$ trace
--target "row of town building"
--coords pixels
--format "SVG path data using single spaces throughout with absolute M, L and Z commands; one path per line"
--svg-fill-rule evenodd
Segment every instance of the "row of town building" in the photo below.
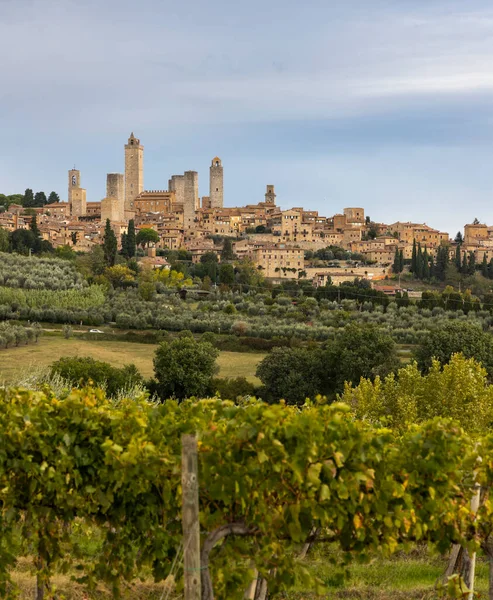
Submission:
M 198 173 L 190 170 L 170 177 L 166 190 L 144 190 L 144 148 L 132 132 L 124 148 L 125 166 L 124 173 L 109 173 L 106 179 L 106 196 L 98 202 L 88 202 L 85 189 L 81 185 L 81 172 L 75 168 L 68 171 L 68 200 L 36 209 L 38 226 L 43 237 L 56 246 L 68 245 L 79 251 L 88 251 L 95 245 L 101 243 L 105 224 L 108 218 L 118 238 L 127 231 L 129 219 L 133 219 L 137 228 L 153 228 L 159 235 L 158 248 L 187 249 L 195 262 L 206 252 L 216 251 L 215 238 L 232 237 L 235 255 L 252 259 L 267 277 L 274 279 L 297 278 L 305 271 L 304 252 L 334 246 L 361 255 L 364 263 L 380 265 L 380 275 L 387 273 L 397 250 L 402 250 L 404 258 L 411 259 L 414 240 L 433 255 L 440 245 L 448 244 L 452 256 L 456 250 L 448 235 L 425 224 L 398 222 L 390 224 L 368 222 L 364 209 L 359 207 L 344 208 L 342 212 L 328 217 L 302 207 L 283 210 L 277 205 L 274 185 L 267 185 L 263 201 L 241 207 L 224 207 L 223 161 L 218 157 L 212 158 L 209 176 L 209 196 L 199 198 Z M 481 224 L 465 225 L 462 251 L 475 253 L 477 261 L 493 258 L 493 228 Z M 7 212 L 0 215 L 0 226 L 10 230 L 29 226 L 30 217 L 23 214 L 23 207 L 13 204 Z M 317 272 L 317 281 L 323 281 L 328 272 Z M 368 269 L 360 275 L 370 277 Z

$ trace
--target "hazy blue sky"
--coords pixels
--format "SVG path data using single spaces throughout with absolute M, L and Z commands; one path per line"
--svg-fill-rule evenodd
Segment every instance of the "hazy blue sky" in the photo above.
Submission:
M 211 1 L 117 0 L 0 0 L 0 193 L 22 192 L 26 187 L 58 192 L 66 200 L 67 170 L 76 164 L 91 202 L 104 197 L 106 172 L 123 172 L 123 146 L 132 130 L 145 145 L 145 188 L 165 189 L 169 175 L 187 170 L 199 170 L 200 194 L 208 194 L 208 169 L 213 155 L 221 156 L 225 170 L 225 205 L 233 206 L 262 200 L 266 184 L 275 184 L 281 207 L 304 206 L 330 216 L 346 206 L 363 206 L 374 220 L 418 220 L 454 233 L 473 218 L 493 224 L 493 4 L 488 0 L 314 0 L 303 3 L 290 0 Z

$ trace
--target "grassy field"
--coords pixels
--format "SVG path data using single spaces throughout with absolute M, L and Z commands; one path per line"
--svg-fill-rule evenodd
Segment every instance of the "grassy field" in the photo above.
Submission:
M 324 582 L 328 589 L 328 593 L 322 596 L 313 594 L 300 589 L 273 596 L 273 600 L 433 600 L 437 598 L 434 588 L 436 583 L 442 576 L 446 567 L 446 560 L 438 557 L 401 555 L 392 559 L 376 559 L 369 564 L 353 564 L 349 570 L 349 578 L 343 581 L 338 578 L 338 570 L 321 556 L 304 561 L 304 565 L 317 574 Z M 70 580 L 70 575 L 56 575 L 52 581 L 67 600 L 111 600 L 111 591 L 102 585 L 98 591 L 86 594 L 84 588 Z M 123 600 L 157 600 L 162 597 L 165 583 L 156 584 L 144 577 L 142 581 L 137 581 L 123 586 Z M 21 557 L 18 567 L 13 573 L 13 579 L 20 586 L 22 600 L 33 599 L 35 582 L 32 569 L 32 561 Z M 488 578 L 488 566 L 485 559 L 480 559 L 477 566 L 475 587 L 479 598 L 487 598 Z M 183 597 L 172 593 L 168 598 L 176 600 Z
M 19 375 L 34 367 L 44 367 L 64 356 L 90 356 L 97 360 L 104 361 L 118 367 L 133 362 L 145 377 L 150 377 L 153 373 L 153 357 L 157 346 L 150 344 L 145 344 L 116 341 L 97 341 L 83 340 L 72 338 L 67 340 L 59 336 L 40 337 L 39 343 L 0 351 L 0 380 L 8 381 L 14 379 Z M 236 377 L 243 376 L 254 383 L 261 383 L 255 376 L 256 367 L 265 355 L 249 353 L 221 352 L 217 362 L 220 368 L 219 377 Z

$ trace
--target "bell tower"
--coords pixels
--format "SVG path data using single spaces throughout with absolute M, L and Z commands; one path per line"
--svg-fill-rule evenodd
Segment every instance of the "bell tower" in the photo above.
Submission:
M 210 191 L 209 195 L 211 208 L 223 208 L 223 169 L 221 159 L 217 156 L 212 159 L 212 163 L 210 169 Z
M 143 169 L 143 163 L 144 147 L 140 144 L 140 140 L 134 136 L 132 132 L 125 147 L 125 195 L 124 210 L 130 212 L 134 211 L 134 199 L 144 190 Z
M 86 214 L 86 208 L 87 204 L 86 199 L 86 190 L 80 187 L 80 171 L 74 168 L 68 171 L 68 201 L 70 209 L 70 214 L 73 216 L 81 216 Z

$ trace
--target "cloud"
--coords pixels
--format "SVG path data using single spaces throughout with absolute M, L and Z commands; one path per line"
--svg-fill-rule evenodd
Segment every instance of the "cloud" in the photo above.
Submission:
M 478 207 L 486 196 L 486 186 L 478 186 L 473 162 L 491 151 L 493 22 L 493 7 L 485 0 L 450 0 L 340 1 L 314 0 L 302 6 L 293 0 L 252 0 L 248 3 L 188 1 L 181 4 L 165 0 L 2 0 L 0 10 L 0 113 L 6 116 L 1 129 L 10 153 L 0 161 L 0 179 L 21 190 L 30 177 L 45 187 L 65 186 L 65 156 L 84 165 L 88 189 L 95 197 L 104 186 L 104 172 L 118 168 L 122 144 L 132 128 L 146 144 L 146 173 L 163 181 L 151 181 L 156 188 L 168 179 L 162 167 L 184 170 L 198 164 L 207 168 L 209 157 L 226 148 L 225 165 L 238 159 L 248 175 L 234 171 L 243 188 L 236 194 L 241 201 L 264 188 L 269 171 L 254 171 L 258 160 L 265 165 L 276 165 L 275 156 L 294 166 L 303 158 L 314 163 L 309 169 L 313 182 L 308 203 L 325 196 L 324 180 L 316 176 L 315 168 L 336 163 L 341 170 L 339 193 L 347 200 L 341 189 L 344 178 L 353 196 L 358 183 L 351 180 L 351 161 L 372 178 L 372 187 L 381 188 L 382 206 L 390 195 L 389 184 L 400 186 L 377 161 L 362 159 L 370 151 L 381 160 L 395 154 L 392 166 L 413 194 L 414 167 L 423 166 L 415 151 L 426 149 L 428 161 L 444 161 L 443 147 L 468 155 L 469 185 Z M 428 173 L 428 184 L 436 198 L 439 189 L 466 191 L 456 172 Z M 297 204 L 297 195 L 290 184 L 283 193 L 288 203 Z M 272 167 L 277 181 L 292 180 L 287 171 Z M 364 201 L 366 186 L 362 182 L 358 199 Z

